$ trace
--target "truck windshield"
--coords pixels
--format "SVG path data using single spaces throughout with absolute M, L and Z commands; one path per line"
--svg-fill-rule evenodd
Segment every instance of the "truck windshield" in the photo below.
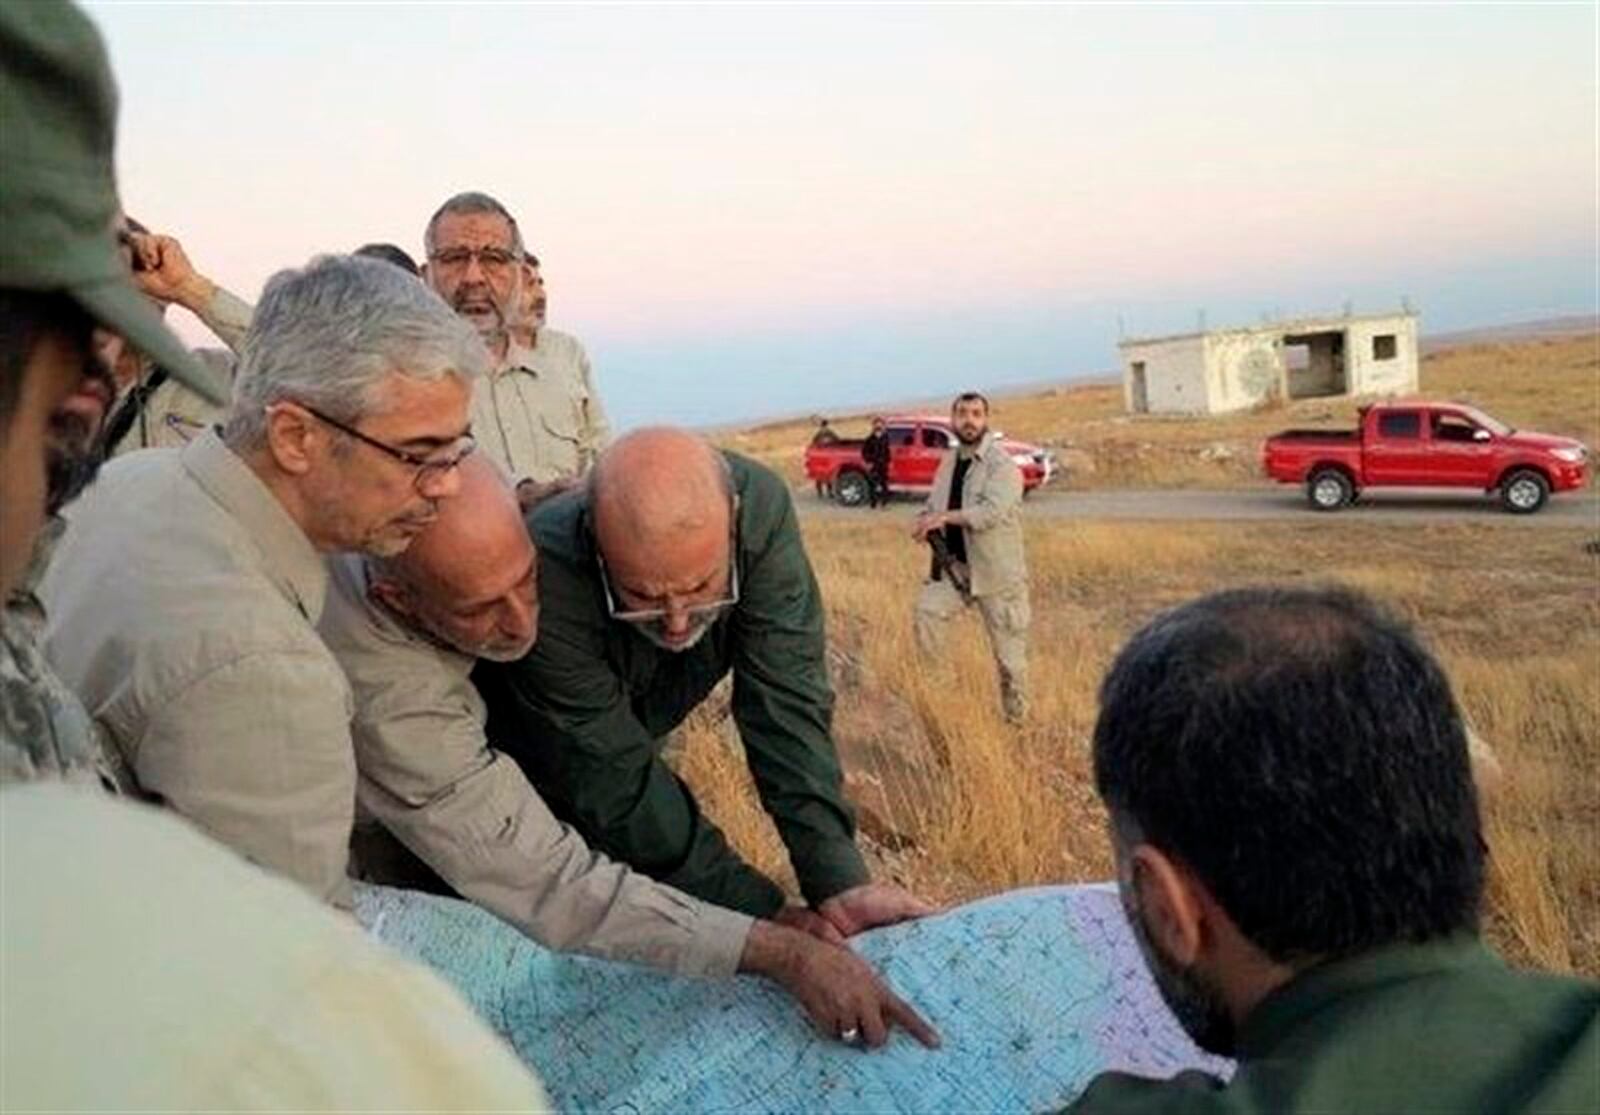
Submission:
M 1461 407 L 1460 413 L 1496 436 L 1503 437 L 1514 432 L 1512 428 L 1478 409 L 1471 407 Z

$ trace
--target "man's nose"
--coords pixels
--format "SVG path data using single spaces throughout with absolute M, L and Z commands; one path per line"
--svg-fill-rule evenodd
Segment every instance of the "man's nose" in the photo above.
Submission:
M 477 254 L 472 252 L 467 258 L 462 274 L 462 283 L 483 283 L 485 279 L 484 273 Z
M 668 635 L 676 637 L 686 635 L 691 625 L 689 608 L 682 601 L 668 600 L 664 608 L 663 628 Z
M 460 469 L 459 464 L 444 468 L 429 469 L 420 480 L 418 487 L 419 493 L 428 499 L 435 500 L 451 498 L 458 494 L 461 487 Z
M 500 625 L 501 633 L 508 638 L 518 641 L 533 638 L 537 630 L 537 602 L 530 596 L 518 592 L 511 594 Z

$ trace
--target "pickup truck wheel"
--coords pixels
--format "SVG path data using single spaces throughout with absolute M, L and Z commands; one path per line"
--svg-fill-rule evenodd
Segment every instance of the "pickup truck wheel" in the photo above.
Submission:
M 834 492 L 837 502 L 846 507 L 857 507 L 866 504 L 870 496 L 870 481 L 864 473 L 854 470 L 840 472 L 834 482 Z
M 1549 496 L 1549 483 L 1541 473 L 1528 469 L 1521 469 L 1513 472 L 1503 480 L 1500 491 L 1502 505 L 1507 511 L 1518 514 L 1527 514 L 1535 512 L 1542 508 Z
M 1342 508 L 1353 500 L 1354 488 L 1348 477 L 1338 469 L 1324 468 L 1311 475 L 1307 483 L 1307 496 L 1312 508 L 1321 511 L 1333 511 Z

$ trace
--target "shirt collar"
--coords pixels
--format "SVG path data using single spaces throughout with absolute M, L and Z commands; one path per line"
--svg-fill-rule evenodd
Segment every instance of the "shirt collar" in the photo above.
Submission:
M 508 337 L 505 357 L 496 370 L 496 374 L 504 374 L 514 371 L 520 371 L 537 376 L 538 370 L 535 364 L 535 353 L 533 349 L 521 345 L 515 340 Z
M 287 599 L 296 604 L 311 623 L 318 623 L 325 598 L 327 573 L 323 561 L 299 525 L 255 473 L 227 446 L 214 428 L 203 433 L 182 450 L 182 465 L 200 487 L 240 525 L 262 555 L 264 569 Z
M 1246 1018 L 1239 1035 L 1238 1051 L 1241 1061 L 1266 1057 L 1292 1033 L 1335 1002 L 1432 973 L 1478 967 L 1498 967 L 1503 963 L 1474 934 L 1462 933 L 1422 944 L 1400 944 L 1381 947 L 1346 959 L 1331 961 L 1310 968 L 1267 996 Z

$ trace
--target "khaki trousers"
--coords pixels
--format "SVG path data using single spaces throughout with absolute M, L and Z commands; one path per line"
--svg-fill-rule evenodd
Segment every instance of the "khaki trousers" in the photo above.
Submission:
M 1027 707 L 1027 632 L 1031 619 L 1031 608 L 1026 583 L 1004 592 L 967 599 L 946 579 L 925 582 L 917 601 L 915 611 L 915 632 L 920 652 L 931 659 L 940 655 L 949 621 L 969 604 L 976 604 L 984 621 L 999 677 L 1003 711 L 1009 721 L 1018 722 L 1025 718 Z

